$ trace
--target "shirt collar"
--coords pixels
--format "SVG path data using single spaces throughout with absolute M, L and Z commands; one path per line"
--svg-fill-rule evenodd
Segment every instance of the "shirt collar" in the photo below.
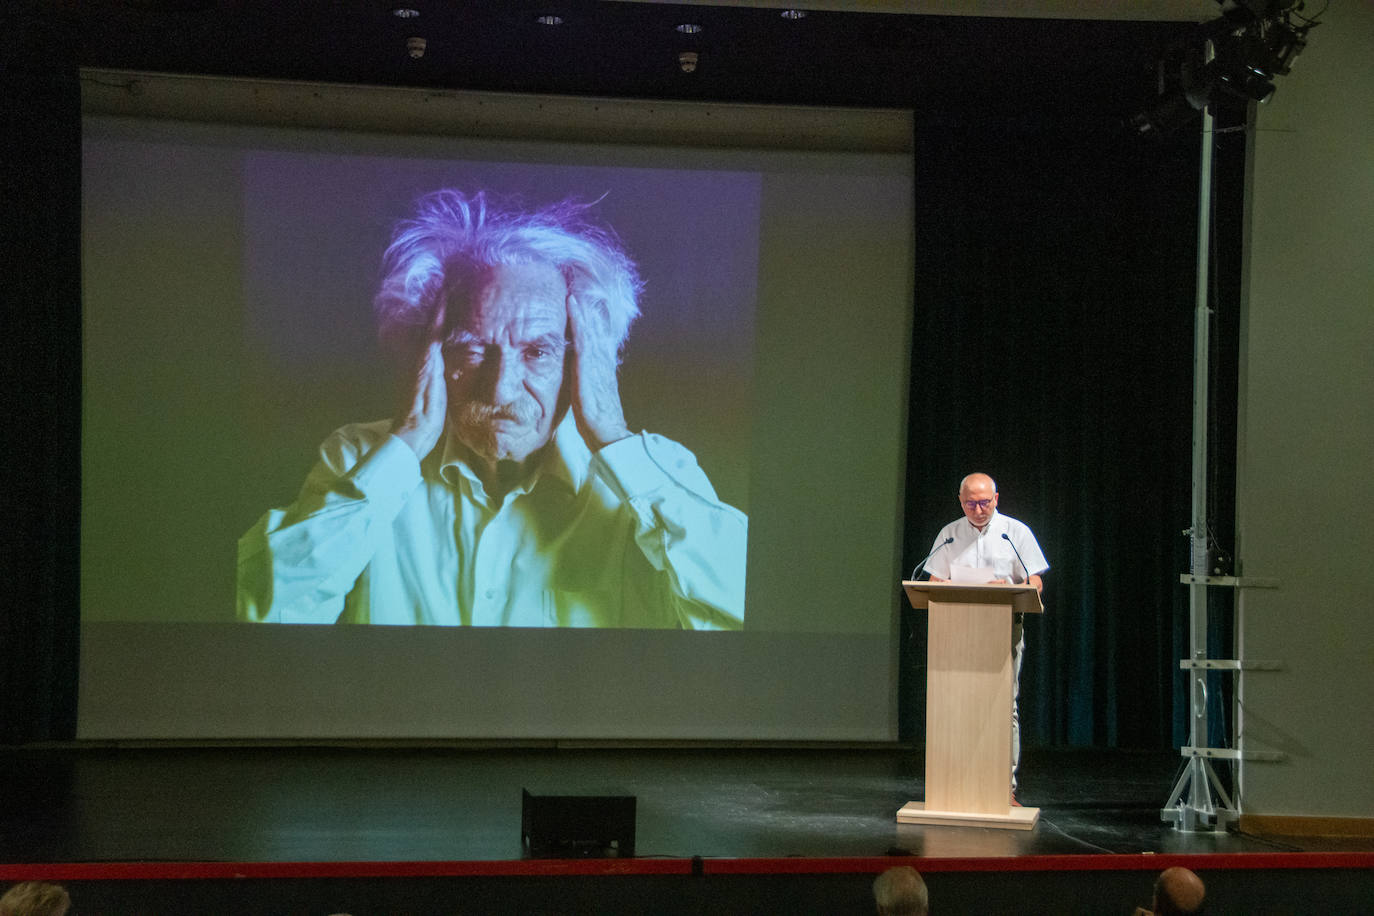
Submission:
M 527 480 L 512 490 L 511 494 L 528 493 L 544 478 L 560 483 L 571 492 L 576 492 L 583 486 L 589 474 L 591 453 L 576 426 L 575 420 L 570 409 L 555 429 L 552 445 L 544 450 L 542 457 Z M 470 451 L 457 437 L 451 427 L 447 427 L 438 472 L 441 479 L 451 487 L 457 488 L 461 479 L 466 479 L 472 492 L 485 494 L 485 487 L 470 465 Z
M 993 509 L 992 515 L 989 518 L 988 522 L 981 531 L 965 516 L 961 520 L 967 529 L 974 537 L 985 536 L 1001 528 L 1001 516 L 997 509 Z

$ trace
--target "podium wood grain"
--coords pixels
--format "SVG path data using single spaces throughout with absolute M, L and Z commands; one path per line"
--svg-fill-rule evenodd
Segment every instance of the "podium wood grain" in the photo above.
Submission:
M 939 583 L 904 583 L 913 606 L 929 610 L 926 733 L 925 802 L 911 802 L 898 812 L 899 823 L 954 824 L 1030 829 L 1037 819 L 1039 809 L 1014 807 L 1011 802 L 1011 710 L 1013 687 L 1011 645 L 1011 613 L 1042 611 L 1037 591 L 1031 586 L 961 586 Z
M 976 604 L 932 603 L 929 610 L 929 640 L 926 733 L 926 808 L 984 814 L 1003 812 L 1010 806 L 1011 714 L 1011 619 L 1006 607 Z

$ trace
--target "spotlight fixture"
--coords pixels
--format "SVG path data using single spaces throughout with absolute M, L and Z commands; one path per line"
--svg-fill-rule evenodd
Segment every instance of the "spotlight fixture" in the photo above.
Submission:
M 698 34 L 703 30 L 701 25 L 693 23 L 683 23 L 675 26 L 675 31 L 685 35 L 694 35 Z
M 391 8 L 391 14 L 396 17 L 402 19 L 412 19 L 417 18 L 421 15 L 419 9 L 411 7 L 398 7 Z
M 1187 40 L 1171 48 L 1159 63 L 1160 76 L 1159 97 L 1150 108 L 1134 117 L 1131 123 L 1141 135 L 1160 134 L 1186 123 L 1221 94 L 1263 104 L 1275 93 L 1275 77 L 1291 72 L 1292 62 L 1305 47 L 1307 32 L 1319 24 L 1318 17 L 1302 16 L 1303 0 L 1218 0 L 1222 14 L 1220 18 L 1201 24 Z M 1212 58 L 1206 60 L 1206 47 L 1211 42 Z
M 1232 61 L 1230 63 L 1212 68 L 1211 72 L 1215 80 L 1213 84 L 1216 88 L 1242 99 L 1250 99 L 1260 103 L 1267 102 L 1276 90 L 1275 84 L 1264 71 L 1242 62 Z
M 539 24 L 546 26 L 558 26 L 563 24 L 564 20 L 561 16 L 554 14 L 546 14 L 536 17 L 535 21 Z
M 807 11 L 802 9 L 791 8 L 782 10 L 780 16 L 784 19 L 794 21 L 804 19 L 807 15 Z

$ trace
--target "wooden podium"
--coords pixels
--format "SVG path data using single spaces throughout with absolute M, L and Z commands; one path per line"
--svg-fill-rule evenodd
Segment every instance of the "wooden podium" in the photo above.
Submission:
M 929 609 L 926 736 L 925 803 L 911 801 L 897 812 L 898 823 L 953 825 L 1031 829 L 1038 819 L 1039 809 L 1011 805 L 1011 718 L 1013 678 L 1011 647 L 1012 613 L 1043 613 L 1039 594 L 1033 585 L 972 585 L 944 582 L 906 581 L 902 583 L 913 609 Z

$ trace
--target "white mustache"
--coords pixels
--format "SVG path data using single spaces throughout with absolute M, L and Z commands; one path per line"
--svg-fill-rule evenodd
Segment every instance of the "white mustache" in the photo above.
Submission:
M 468 401 L 458 406 L 453 418 L 461 426 L 472 428 L 485 428 L 498 421 L 509 421 L 524 425 L 531 425 L 538 419 L 538 412 L 535 405 L 526 401 L 520 401 L 497 405 L 483 403 L 475 401 Z

